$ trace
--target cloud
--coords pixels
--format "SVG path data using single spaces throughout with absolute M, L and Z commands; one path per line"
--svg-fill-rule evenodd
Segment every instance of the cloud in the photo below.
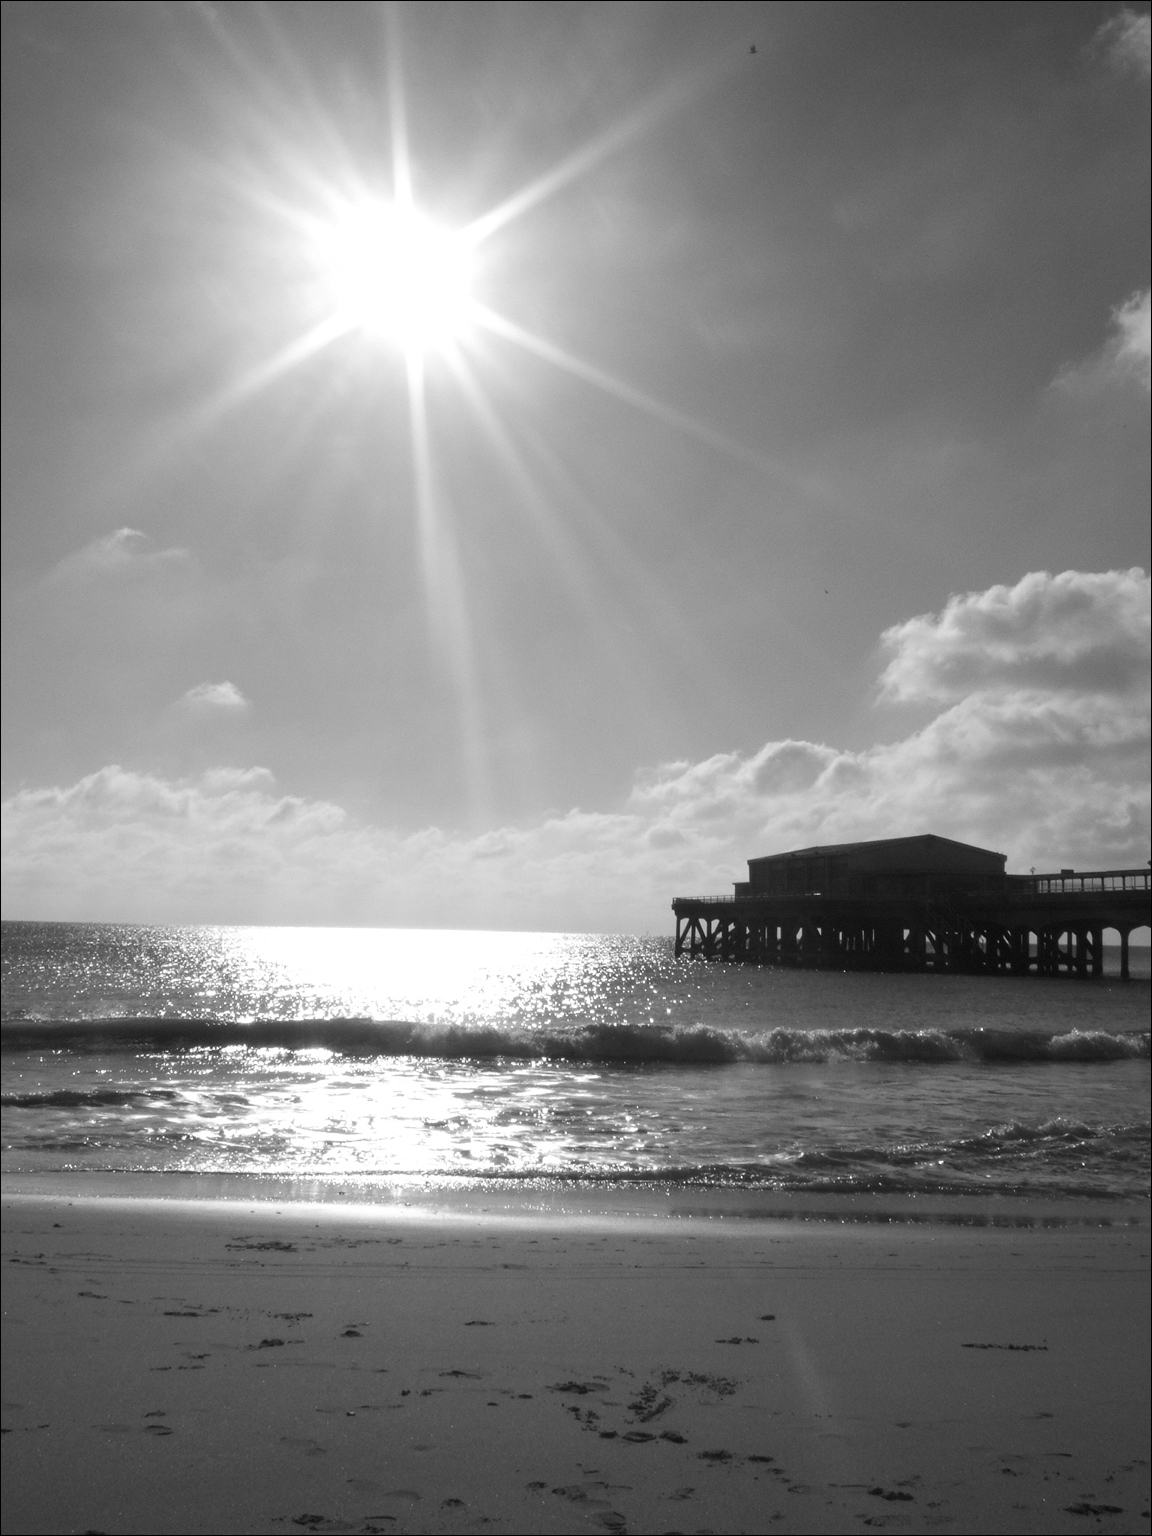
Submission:
M 885 632 L 880 697 L 935 709 L 928 724 L 900 739 L 854 752 L 804 740 L 773 740 L 751 753 L 732 752 L 658 766 L 639 775 L 625 804 L 608 811 L 579 810 L 467 837 L 434 827 L 408 833 L 359 821 L 334 804 L 282 794 L 267 769 L 226 769 L 175 781 L 110 766 L 67 787 L 20 790 L 4 804 L 6 904 L 12 916 L 118 918 L 146 921 L 267 921 L 668 931 L 671 896 L 725 891 L 750 856 L 816 843 L 931 831 L 1004 851 L 1013 869 L 1144 865 L 1149 840 L 1149 578 L 1136 571 L 1032 573 L 1016 584 L 951 598 L 940 613 L 916 617 Z
M 179 547 L 156 549 L 148 536 L 139 530 L 123 527 L 93 541 L 63 558 L 48 574 L 46 580 L 51 585 L 73 585 L 96 580 L 155 573 L 186 564 L 191 558 L 187 550 Z
M 246 713 L 251 704 L 231 681 L 224 681 L 219 683 L 201 683 L 187 690 L 173 707 L 178 711 L 195 719 L 202 720 L 236 718 Z
M 1111 385 L 1135 383 L 1147 391 L 1152 387 L 1152 292 L 1145 290 L 1136 292 L 1112 311 L 1110 333 L 1101 349 L 1091 357 L 1078 364 L 1070 364 L 1061 369 L 1053 383 L 1053 388 L 1072 395 L 1094 394 Z
M 977 690 L 1042 690 L 1063 696 L 1126 693 L 1144 683 L 1149 646 L 1149 580 L 1140 569 L 1099 573 L 1030 573 L 1013 587 L 995 586 L 983 592 L 953 596 L 939 615 L 923 615 L 886 630 L 881 640 L 891 657 L 880 679 L 881 694 L 894 702 L 957 702 Z
M 1131 72 L 1147 78 L 1152 71 L 1152 18 L 1146 13 L 1137 13 L 1125 8 L 1107 20 L 1098 30 L 1093 39 L 1092 48 L 1103 54 L 1113 66 L 1122 72 Z
M 1110 358 L 1112 367 L 1115 372 L 1132 376 L 1140 381 L 1147 390 L 1150 386 L 1150 358 L 1152 354 L 1152 293 L 1147 290 L 1134 294 L 1113 312 L 1114 335 L 1110 343 Z

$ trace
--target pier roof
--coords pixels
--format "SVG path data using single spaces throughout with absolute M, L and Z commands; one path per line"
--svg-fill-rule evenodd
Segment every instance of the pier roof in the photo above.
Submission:
M 817 845 L 748 860 L 750 873 L 755 880 L 755 870 L 796 860 L 828 860 L 844 868 L 849 867 L 861 870 L 919 870 L 927 872 L 1002 872 L 1007 861 L 1004 854 L 933 834 L 923 834 L 904 837 L 825 845 Z

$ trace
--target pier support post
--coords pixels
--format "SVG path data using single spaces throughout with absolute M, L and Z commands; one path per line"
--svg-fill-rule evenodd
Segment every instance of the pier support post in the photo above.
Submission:
M 1031 958 L 1030 952 L 1031 948 L 1030 933 L 1028 929 L 1017 928 L 1010 931 L 1010 956 L 1009 967 L 1013 975 L 1027 975 L 1030 968 Z
M 1076 929 L 1074 936 L 1075 944 L 1075 968 L 1077 976 L 1082 979 L 1086 978 L 1088 974 L 1090 943 L 1089 938 L 1089 931 L 1083 927 Z

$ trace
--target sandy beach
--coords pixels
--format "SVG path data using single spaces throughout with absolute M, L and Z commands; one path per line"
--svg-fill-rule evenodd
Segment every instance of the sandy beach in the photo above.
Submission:
M 1110 1224 L 979 1226 L 931 1223 L 623 1219 L 256 1202 L 54 1197 L 14 1193 L 5 1199 L 5 1532 L 549 1531 L 700 1532 L 927 1530 L 1047 1532 L 1148 1529 L 1148 1219 L 1114 1212 Z

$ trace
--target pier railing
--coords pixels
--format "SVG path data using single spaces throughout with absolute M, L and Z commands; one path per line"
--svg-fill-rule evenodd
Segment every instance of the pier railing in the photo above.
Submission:
M 1011 875 L 1006 877 L 1008 894 L 1025 893 L 1039 895 L 1095 893 L 1108 892 L 1147 892 L 1152 890 L 1152 870 L 1135 870 L 1075 871 L 1069 870 L 1025 876 Z
M 1100 894 L 1131 894 L 1152 893 L 1152 870 L 1124 870 L 1079 871 L 1066 870 L 1028 875 L 1006 875 L 1003 893 L 1007 897 Z M 817 896 L 830 893 L 812 892 L 752 892 L 747 896 L 719 895 L 674 897 L 673 908 L 679 902 L 719 907 L 734 906 L 738 901 L 787 900 L 789 896 Z M 995 894 L 990 889 L 979 893 L 985 899 Z M 850 897 L 853 893 L 845 890 L 834 894 Z M 893 891 L 894 896 L 907 894 Z

